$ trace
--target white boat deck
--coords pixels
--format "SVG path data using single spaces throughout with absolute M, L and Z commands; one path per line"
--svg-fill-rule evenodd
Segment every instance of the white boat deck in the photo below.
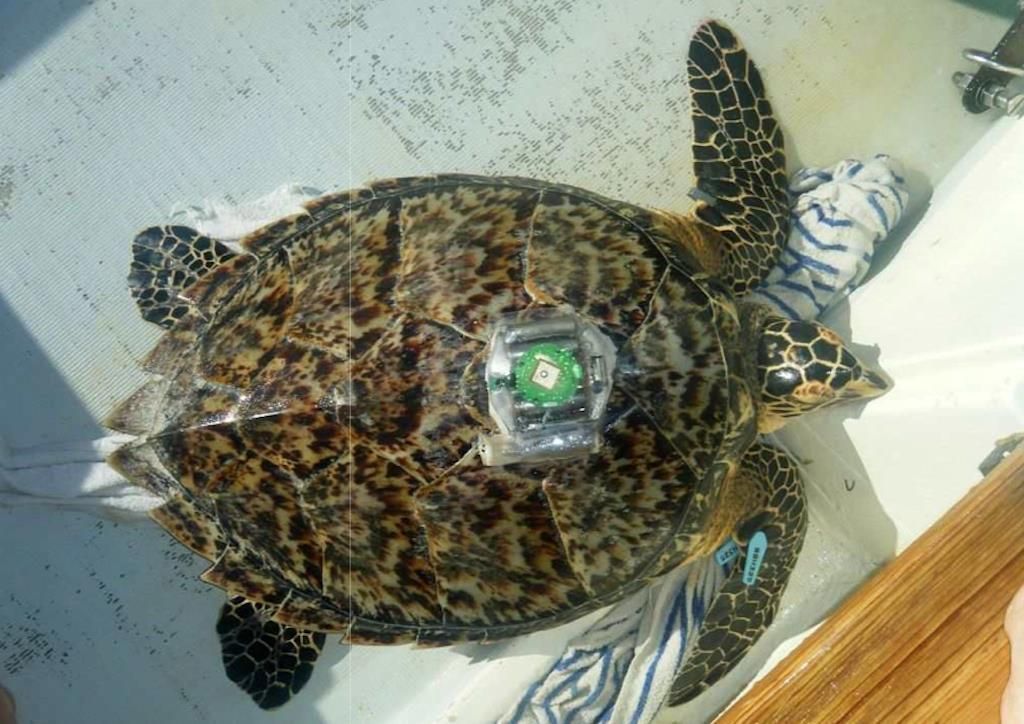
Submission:
M 685 210 L 691 179 L 684 62 L 690 31 L 711 13 L 731 24 L 759 62 L 789 141 L 794 164 L 829 164 L 843 157 L 887 152 L 905 162 L 918 216 L 934 186 L 989 127 L 993 119 L 963 114 L 949 80 L 964 46 L 991 48 L 1009 22 L 956 2 L 851 3 L 825 0 L 727 2 L 551 0 L 526 5 L 509 0 L 298 2 L 145 3 L 137 0 L 45 1 L 0 5 L 0 340 L 0 443 L 9 453 L 103 435 L 96 419 L 144 379 L 136 364 L 159 334 L 138 317 L 124 283 L 133 233 L 164 218 L 171 206 L 210 198 L 253 199 L 289 181 L 331 190 L 378 177 L 446 171 L 526 175 L 572 183 L 640 204 Z M 223 676 L 213 626 L 222 595 L 195 579 L 204 565 L 147 522 L 120 522 L 54 507 L 0 508 L 0 680 L 18 699 L 21 724 L 57 722 L 244 722 L 257 718 L 255 707 Z M 502 712 L 569 632 L 559 630 L 499 647 L 420 651 L 330 646 L 303 696 L 267 720 L 311 722 L 480 721 Z M 949 377 L 917 378 L 899 318 L 936 279 L 923 274 L 915 291 L 906 289 L 899 255 L 876 279 L 877 297 L 853 300 L 851 323 L 857 342 L 881 343 L 882 363 L 903 385 L 954 385 Z M 900 474 L 921 449 L 944 449 L 948 418 L 964 414 L 982 422 L 995 402 L 952 393 L 941 412 L 878 406 L 885 423 L 868 433 L 868 416 L 847 423 L 853 441 L 888 453 Z M 866 536 L 866 556 L 883 558 L 951 500 L 946 493 L 920 493 L 923 512 L 876 484 L 890 463 L 861 450 L 863 511 L 883 537 Z M 825 472 L 817 484 L 827 497 L 841 478 Z M 965 247 L 970 239 L 944 238 L 944 245 Z M 967 465 L 941 457 L 938 467 Z

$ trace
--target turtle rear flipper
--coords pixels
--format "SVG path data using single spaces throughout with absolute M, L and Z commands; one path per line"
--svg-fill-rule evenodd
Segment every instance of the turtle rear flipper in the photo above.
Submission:
M 131 293 L 144 319 L 167 329 L 187 315 L 194 303 L 183 294 L 210 271 L 237 255 L 226 245 L 185 226 L 151 226 L 138 234 L 132 244 L 132 262 L 128 279 Z
M 231 596 L 223 607 L 217 625 L 217 632 L 220 638 L 223 662 L 227 676 L 251 697 L 261 709 L 273 709 L 283 705 L 302 689 L 310 677 L 325 640 L 325 634 L 297 629 L 271 620 L 274 606 L 254 602 L 240 596 Z
M 774 266 L 787 238 L 789 205 L 783 135 L 776 121 L 759 72 L 738 40 L 727 28 L 716 22 L 709 22 L 699 27 L 690 43 L 688 67 L 692 106 L 694 171 L 697 181 L 695 218 L 716 232 L 710 235 L 720 244 L 720 267 L 718 274 L 734 293 L 741 294 L 759 283 Z
M 807 516 L 802 482 L 796 465 L 785 452 L 763 443 L 755 443 L 744 456 L 733 482 L 735 499 L 757 502 L 748 506 L 732 535 L 744 549 L 742 557 L 734 562 L 725 582 L 712 599 L 688 657 L 673 683 L 669 697 L 669 706 L 689 701 L 718 681 L 739 663 L 772 622 L 803 542 Z

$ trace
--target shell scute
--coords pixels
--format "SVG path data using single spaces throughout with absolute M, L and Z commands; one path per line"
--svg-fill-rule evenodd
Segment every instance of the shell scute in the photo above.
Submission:
M 488 469 L 477 466 L 459 467 L 441 481 L 416 491 L 417 512 L 426 530 L 430 559 L 437 576 L 438 596 L 448 622 L 465 627 L 486 628 L 542 618 L 585 603 L 589 597 L 574 573 L 560 541 L 558 530 L 539 480 L 528 467 L 510 466 Z
M 344 608 L 339 608 L 329 605 L 320 597 L 298 592 L 293 590 L 285 601 L 274 611 L 272 618 L 282 624 L 294 627 L 301 630 L 343 633 L 347 632 L 351 624 L 351 618 Z
M 216 560 L 226 545 L 226 540 L 215 513 L 204 505 L 197 504 L 192 498 L 180 495 L 170 499 L 162 505 L 152 510 L 149 514 L 152 519 L 172 533 L 174 537 L 195 553 L 211 561 Z
M 398 214 L 401 203 L 398 199 L 387 198 L 365 202 L 345 213 L 335 214 L 311 229 L 291 245 L 289 253 L 295 280 L 295 313 L 289 324 L 288 334 L 295 339 L 333 352 L 344 359 L 358 359 L 370 349 L 384 332 L 392 316 L 392 300 L 398 277 L 401 244 Z
M 523 287 L 523 253 L 539 195 L 536 190 L 511 187 L 462 185 L 430 188 L 403 196 L 401 213 L 402 265 L 400 280 L 395 293 L 398 307 L 411 314 L 419 314 L 477 337 L 485 334 L 487 326 L 495 317 L 525 308 L 531 302 Z
M 215 316 L 200 338 L 200 372 L 208 381 L 245 388 L 265 363 L 264 356 L 275 347 L 283 335 L 294 305 L 290 264 L 287 253 L 281 250 L 260 260 L 217 309 Z
M 200 579 L 223 589 L 233 595 L 241 596 L 253 602 L 275 605 L 282 603 L 289 595 L 289 586 L 271 573 L 263 559 L 252 551 L 242 550 L 233 546 L 228 546 L 212 566 L 201 574 Z
M 465 368 L 482 344 L 438 323 L 402 316 L 397 319 L 372 352 L 355 365 L 352 373 L 349 418 L 356 437 L 395 460 L 424 479 L 432 480 L 464 456 L 472 448 L 478 433 L 459 401 L 459 382 Z
M 691 280 L 676 274 L 668 274 L 653 297 L 651 317 L 623 347 L 631 365 L 617 377 L 623 390 L 643 408 L 693 470 L 705 470 L 717 454 L 724 431 L 728 391 L 726 383 L 727 370 L 715 324 L 714 312 L 704 290 Z
M 350 606 L 364 618 L 408 625 L 437 621 L 440 615 L 433 570 L 425 556 L 426 545 L 425 534 L 416 516 L 414 496 L 424 481 L 363 445 L 354 445 L 347 454 L 309 481 L 302 497 L 323 546 L 324 556 L 323 595 L 337 605 Z
M 559 466 L 546 477 L 543 487 L 574 571 L 593 596 L 606 595 L 645 575 L 649 566 L 672 536 L 686 511 L 689 499 L 698 486 L 697 474 L 675 451 L 645 412 L 636 406 L 606 430 L 604 444 L 600 452 L 588 458 L 584 464 Z M 647 461 L 641 468 L 635 465 L 637 459 Z
M 246 402 L 240 411 L 240 433 L 248 446 L 299 478 L 305 478 L 335 458 L 343 448 L 350 430 L 345 420 L 339 418 L 338 408 L 346 394 L 350 372 L 350 364 L 328 351 L 284 340 L 275 350 L 248 392 Z
M 534 215 L 526 258 L 527 274 L 526 289 L 536 301 L 545 304 L 568 304 L 586 316 L 599 321 L 610 330 L 628 336 L 643 322 L 649 311 L 648 303 L 666 266 L 664 258 L 639 227 L 603 206 L 595 203 L 583 203 L 573 195 L 559 191 L 545 191 Z
M 234 468 L 232 479 L 213 496 L 220 524 L 233 540 L 244 542 L 247 548 L 259 553 L 267 567 L 295 588 L 317 590 L 322 589 L 322 546 L 304 509 L 296 479 L 265 458 L 251 452 Z

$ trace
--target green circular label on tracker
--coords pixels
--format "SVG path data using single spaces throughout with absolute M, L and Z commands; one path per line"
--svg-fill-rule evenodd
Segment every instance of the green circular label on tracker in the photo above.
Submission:
M 515 389 L 527 400 L 536 404 L 547 405 L 558 405 L 572 399 L 581 383 L 583 376 L 583 369 L 572 351 L 552 343 L 540 343 L 529 349 L 517 362 L 514 369 Z

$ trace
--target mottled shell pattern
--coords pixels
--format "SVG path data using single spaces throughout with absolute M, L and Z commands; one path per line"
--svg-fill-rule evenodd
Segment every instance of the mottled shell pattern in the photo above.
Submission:
M 736 315 L 728 294 L 704 274 L 677 241 L 667 239 L 652 213 L 581 190 L 527 179 L 454 175 L 393 180 L 316 200 L 306 213 L 282 220 L 242 240 L 245 253 L 231 255 L 187 291 L 189 307 L 150 356 L 147 369 L 161 375 L 114 412 L 110 425 L 142 436 L 114 456 L 112 464 L 168 497 L 152 516 L 176 538 L 214 563 L 203 579 L 272 609 L 274 620 L 306 630 L 341 632 L 348 642 L 440 644 L 502 638 L 556 625 L 608 604 L 700 551 L 725 465 L 755 434 L 748 391 L 730 371 L 739 345 Z M 503 315 L 541 307 L 570 307 L 614 341 L 618 355 L 602 450 L 588 457 L 568 461 L 484 467 L 477 448 L 480 435 L 494 432 L 483 372 L 490 324 Z

